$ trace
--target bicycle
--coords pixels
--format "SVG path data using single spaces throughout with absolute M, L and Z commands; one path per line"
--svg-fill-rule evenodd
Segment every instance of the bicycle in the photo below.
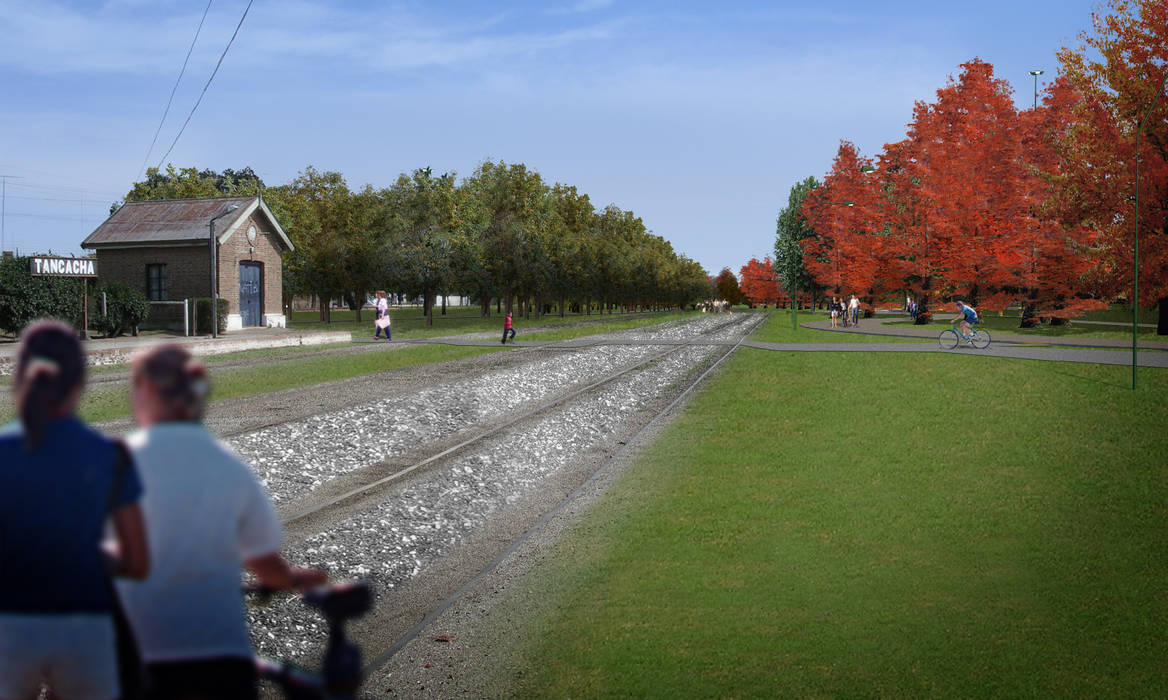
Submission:
M 945 350 L 951 350 L 957 347 L 960 341 L 971 345 L 977 349 L 985 349 L 990 345 L 991 339 L 990 334 L 986 331 L 979 329 L 974 329 L 968 334 L 960 332 L 954 323 L 954 327 L 943 331 L 939 334 L 938 341 L 941 348 Z
M 355 700 L 362 681 L 362 670 L 360 648 L 345 636 L 344 621 L 362 616 L 371 608 L 373 597 L 368 582 L 356 581 L 329 586 L 323 586 L 304 593 L 301 597 L 305 604 L 320 611 L 328 624 L 328 642 L 320 671 L 315 673 L 286 662 L 279 662 L 257 657 L 255 663 L 258 677 L 276 685 L 289 700 Z M 261 601 L 271 597 L 274 591 L 260 587 L 247 587 L 246 591 L 259 597 Z

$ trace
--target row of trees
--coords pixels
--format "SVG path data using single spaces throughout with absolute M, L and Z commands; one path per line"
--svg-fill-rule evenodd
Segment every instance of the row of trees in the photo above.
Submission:
M 1096 14 L 1093 34 L 1083 36 L 1084 46 L 1059 52 L 1062 74 L 1047 87 L 1035 109 L 1017 110 L 1009 84 L 995 76 L 992 65 L 976 59 L 961 66 L 961 74 L 938 92 L 935 102 L 918 102 L 905 139 L 890 144 L 873 160 L 844 140 L 822 184 L 811 177 L 792 188 L 788 205 L 779 216 L 774 271 L 787 289 L 829 289 L 837 293 L 859 292 L 874 300 L 913 295 L 924 309 L 931 298 L 961 295 L 990 310 L 1022 302 L 1024 323 L 1036 315 L 1066 318 L 1120 296 L 1132 299 L 1137 130 L 1144 119 L 1139 167 L 1140 304 L 1161 306 L 1161 333 L 1168 330 L 1168 99 L 1154 104 L 1168 74 L 1168 0 L 1150 0 L 1136 4 L 1113 0 L 1108 14 Z
M 400 175 L 390 187 L 351 189 L 340 172 L 320 172 L 309 166 L 288 184 L 267 188 L 251 170 L 217 172 L 169 168 L 164 174 L 153 169 L 127 193 L 127 201 L 262 194 L 297 248 L 285 260 L 285 293 L 316 296 L 323 300 L 346 296 L 359 304 L 374 289 L 383 288 L 423 298 L 428 319 L 439 296 L 455 293 L 479 299 L 482 315 L 489 315 L 491 299 L 504 299 L 510 313 L 513 299 L 537 313 L 555 303 L 562 314 L 569 303 L 582 309 L 685 306 L 710 295 L 707 274 L 697 262 L 675 252 L 668 241 L 651 233 L 634 213 L 610 204 L 599 212 L 575 186 L 545 183 L 539 173 L 522 164 L 485 162 L 459 183 L 454 173 L 435 175 L 428 167 Z M 322 319 L 328 319 L 328 304 L 322 304 Z

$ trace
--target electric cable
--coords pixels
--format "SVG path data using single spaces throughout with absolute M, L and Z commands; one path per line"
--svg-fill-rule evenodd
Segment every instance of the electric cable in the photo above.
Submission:
M 208 2 L 192 41 L 182 67 L 174 85 L 156 132 L 145 156 L 141 167 L 139 178 L 144 175 L 147 163 L 168 114 L 178 87 L 184 74 L 209 10 L 213 0 L 208 0 Z
M 174 147 L 185 130 L 210 85 L 218 71 L 229 49 L 236 37 L 251 7 L 254 0 L 249 0 L 248 4 L 243 13 L 232 36 L 228 42 L 217 63 L 215 68 L 204 87 L 199 97 L 168 150 L 161 158 L 157 167 L 161 169 L 163 163 L 170 154 Z

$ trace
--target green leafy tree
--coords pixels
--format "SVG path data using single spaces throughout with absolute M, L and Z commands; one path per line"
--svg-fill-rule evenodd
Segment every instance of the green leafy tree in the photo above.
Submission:
M 719 299 L 735 304 L 743 303 L 743 296 L 740 290 L 737 278 L 732 271 L 728 267 L 724 267 L 719 274 L 714 280 L 714 287 Z
M 153 167 L 147 169 L 145 179 L 134 184 L 124 198 L 124 202 L 155 201 L 161 200 L 239 196 L 255 196 L 264 192 L 264 183 L 249 166 L 240 170 L 226 169 L 220 173 L 209 169 L 185 168 L 177 169 L 169 163 L 164 173 Z M 112 205 L 110 210 L 111 216 L 121 206 L 122 201 Z
M 813 292 L 812 304 L 814 307 L 814 295 L 820 289 L 804 265 L 804 241 L 816 237 L 815 232 L 808 223 L 803 213 L 803 206 L 808 194 L 820 185 L 813 175 L 791 186 L 787 206 L 781 210 L 778 216 L 775 246 L 774 270 L 780 282 L 797 305 L 796 290 Z
M 539 174 L 524 164 L 482 163 L 464 185 L 474 193 L 484 211 L 486 222 L 481 231 L 480 250 L 483 271 L 490 284 L 503 295 L 508 313 L 512 312 L 512 301 L 516 294 L 530 295 L 541 280 L 537 265 L 544 258 L 544 245 L 552 210 L 547 188 Z
M 455 185 L 455 175 L 450 173 L 435 177 L 430 168 L 420 168 L 408 176 L 403 174 L 386 194 L 393 217 L 394 234 L 389 258 L 394 277 L 408 294 L 420 294 L 424 301 L 424 313 L 430 326 L 433 322 L 433 308 L 437 295 L 450 289 L 455 281 L 455 266 L 459 258 L 461 229 L 458 214 L 460 196 Z
M 82 283 L 79 279 L 32 276 L 30 272 L 30 257 L 12 257 L 0 260 L 0 329 L 10 335 L 16 335 L 31 322 L 40 318 L 55 318 L 77 326 L 81 316 Z
M 112 282 L 99 286 L 96 296 L 100 296 L 103 291 L 106 295 L 106 312 L 104 316 L 99 313 L 91 316 L 91 325 L 107 337 L 116 337 L 136 328 L 149 317 L 150 305 L 145 294 L 140 290 L 122 282 Z
M 558 183 L 551 190 L 553 214 L 548 245 L 548 258 L 550 269 L 548 291 L 558 300 L 560 317 L 564 315 L 566 301 L 570 296 L 579 299 L 585 295 L 590 274 L 590 258 L 587 248 L 597 226 L 597 215 L 588 195 L 579 193 L 576 187 Z
M 369 280 L 367 276 L 370 250 L 368 209 L 360 206 L 368 203 L 368 198 L 353 195 L 340 172 L 320 172 L 309 166 L 288 185 L 270 188 L 265 191 L 265 199 L 295 246 L 295 250 L 284 259 L 285 275 L 292 277 L 291 284 L 314 294 L 320 300 L 320 320 L 330 322 L 329 300 L 359 291 L 362 301 L 368 289 Z

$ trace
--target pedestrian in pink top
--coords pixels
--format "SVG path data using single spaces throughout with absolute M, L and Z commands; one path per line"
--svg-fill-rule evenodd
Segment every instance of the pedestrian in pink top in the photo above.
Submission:
M 515 331 L 513 327 L 512 316 L 509 312 L 506 316 L 503 331 L 502 344 L 505 344 L 508 338 L 508 334 L 510 334 L 510 338 L 513 340 L 515 336 Z

